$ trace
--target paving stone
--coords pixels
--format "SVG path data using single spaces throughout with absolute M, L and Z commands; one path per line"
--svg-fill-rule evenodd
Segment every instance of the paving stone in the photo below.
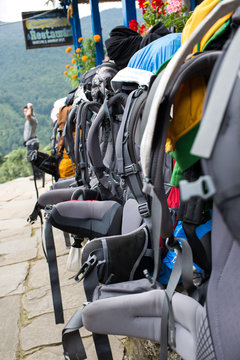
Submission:
M 21 334 L 21 345 L 23 351 L 28 351 L 32 349 L 46 346 L 51 345 L 59 345 L 61 342 L 62 331 L 64 324 L 60 324 L 56 325 L 54 315 L 52 312 L 51 314 L 45 314 L 34 319 L 33 319 L 31 323 L 22 329 Z M 69 320 L 74 313 L 75 313 L 76 309 L 71 309 L 73 310 L 68 310 L 64 312 L 65 323 Z M 90 334 L 85 328 L 82 334 L 85 337 L 90 335 Z
M 18 346 L 18 324 L 20 316 L 20 296 L 8 296 L 8 297 L 0 299 L 0 340 L 1 338 L 0 345 L 0 349 L 1 359 L 8 360 L 15 360 L 16 353 Z
M 113 358 L 115 360 L 123 360 L 124 352 L 124 347 L 123 343 L 115 336 L 111 335 L 109 337 Z M 91 336 L 87 338 L 84 338 L 83 340 L 83 344 L 86 352 L 87 358 L 87 359 L 92 360 L 98 360 L 97 357 L 95 350 L 95 348 L 92 337 Z
M 33 181 L 28 180 L 32 177 L 29 177 L 25 178 L 18 178 L 8 182 L 1 184 L 0 183 L 0 187 L 1 201 L 11 201 L 21 197 L 24 199 L 29 196 L 31 198 L 35 201 L 36 197 L 34 183 L 34 181 Z M 37 182 L 39 189 L 39 193 L 45 192 L 47 190 L 51 183 L 50 177 L 46 175 L 46 184 L 45 188 L 42 188 L 41 183 L 40 181 Z
M 53 227 L 53 232 L 54 240 L 56 251 L 57 256 L 59 256 L 70 253 L 69 252 L 69 249 L 66 248 L 64 236 L 63 232 L 61 230 L 54 228 Z M 41 242 L 40 240 L 38 245 L 39 251 L 39 257 L 45 258 L 44 257 L 44 255 Z M 38 235 L 39 241 L 41 238 L 41 233 L 39 229 L 36 233 Z M 45 238 L 43 234 L 43 240 Z M 43 228 L 44 230 L 44 226 L 43 224 Z M 72 240 L 70 236 L 71 242 Z M 45 244 L 45 240 L 44 241 Z
M 0 242 L 0 266 L 1 266 L 22 262 L 27 261 L 31 259 L 34 259 L 37 255 L 37 241 L 36 237 L 32 237 L 25 239 L 22 238 L 18 236 L 15 240 L 9 239 L 8 241 Z
M 13 207 L 12 201 L 8 202 L 5 202 L 3 206 L 0 207 L 0 218 L 3 219 L 9 219 L 9 215 L 11 214 L 11 218 L 15 219 L 20 217 L 27 220 L 28 217 L 32 211 L 35 205 L 34 200 L 33 202 L 32 198 L 28 198 L 26 199 L 18 199 L 14 200 L 14 205 Z
M 19 240 L 19 242 L 23 240 L 25 241 L 25 240 L 30 238 L 32 234 L 32 228 L 29 226 L 23 226 L 20 231 L 20 228 L 17 228 L 17 229 L 13 227 L 8 229 L 6 229 L 3 231 L 0 230 L 0 243 L 4 242 L 8 242 L 14 240 Z M 0 229 L 1 227 L 1 220 L 0 222 Z M 13 223 L 10 224 L 13 226 Z
M 39 288 L 50 285 L 49 276 L 48 265 L 45 259 L 41 260 L 36 261 L 30 270 L 29 274 L 29 278 L 28 285 L 30 289 L 34 289 Z M 73 274 L 66 270 L 67 259 L 67 255 L 65 255 L 57 258 L 57 262 L 58 266 L 60 283 L 61 287 L 65 285 L 73 284 L 73 280 L 69 278 L 74 275 Z
M 11 238 L 13 236 L 15 236 L 21 234 L 26 231 L 29 235 L 30 237 L 32 230 L 31 225 L 27 223 L 26 219 L 14 218 L 10 218 L 6 220 L 0 220 L 0 238 L 4 240 Z
M 41 315 L 53 312 L 53 307 L 51 291 L 48 286 L 42 288 L 33 290 L 28 292 L 24 294 L 23 299 L 23 308 L 27 311 L 29 319 Z M 61 287 L 62 300 L 64 311 L 68 309 L 73 309 L 82 307 L 82 305 L 86 300 L 83 288 L 82 283 L 78 284 L 73 282 L 71 285 Z
M 58 360 L 63 359 L 62 351 L 63 352 L 62 346 L 51 346 L 41 349 L 39 349 L 29 356 L 28 356 L 23 359 L 28 360 Z
M 29 351 L 36 348 L 37 349 L 40 347 L 45 347 L 44 352 L 43 349 L 39 355 L 39 350 L 34 354 L 30 356 L 35 356 L 26 359 L 30 360 L 37 359 L 37 360 L 42 359 L 37 357 L 37 355 L 41 356 L 46 353 L 47 354 L 50 349 L 50 345 L 55 345 L 61 344 L 61 335 L 64 325 L 60 324 L 56 325 L 55 323 L 53 314 L 48 314 L 39 317 L 32 321 L 32 323 L 22 329 L 21 335 L 21 339 L 22 349 L 24 352 Z M 81 334 L 83 341 L 84 346 L 87 354 L 87 358 L 91 360 L 97 360 L 95 349 L 92 338 L 91 333 L 85 329 L 81 329 Z M 109 337 L 113 355 L 114 360 L 122 360 L 123 358 L 124 347 L 122 341 L 115 336 L 111 336 Z M 65 311 L 65 317 L 67 322 L 75 311 L 75 310 Z M 60 347 L 57 346 L 56 353 L 58 353 Z M 53 360 L 56 358 L 54 357 L 49 359 Z
M 10 295 L 23 293 L 25 290 L 24 282 L 28 272 L 29 266 L 30 265 L 27 262 L 11 265 L 1 267 L 0 276 L 0 297 L 2 297 L 10 294 L 12 294 Z

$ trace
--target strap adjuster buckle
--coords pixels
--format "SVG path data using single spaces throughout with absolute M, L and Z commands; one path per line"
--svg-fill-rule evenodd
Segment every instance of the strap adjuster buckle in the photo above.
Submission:
M 197 180 L 193 182 L 188 182 L 187 180 L 183 180 L 179 182 L 179 186 L 180 190 L 181 198 L 182 201 L 187 201 L 192 197 L 198 196 L 202 198 L 203 199 L 208 199 L 212 197 L 216 192 L 216 190 L 212 179 L 209 175 L 205 175 L 203 176 L 202 176 Z
M 45 206 L 44 211 L 44 217 L 45 219 L 49 219 L 53 208 L 53 205 L 49 204 Z
M 124 175 L 127 176 L 138 173 L 139 171 L 139 166 L 137 164 L 133 163 L 129 165 L 124 167 Z
M 138 205 L 138 210 L 140 214 L 142 217 L 146 217 L 150 216 L 150 212 L 149 207 L 147 202 L 143 203 Z
M 97 256 L 95 255 L 90 255 L 87 260 L 82 266 L 76 275 L 75 274 L 74 280 L 77 282 L 79 282 L 85 278 L 92 270 L 95 266 L 97 262 Z M 81 273 L 82 275 L 82 277 L 80 279 L 79 276 Z

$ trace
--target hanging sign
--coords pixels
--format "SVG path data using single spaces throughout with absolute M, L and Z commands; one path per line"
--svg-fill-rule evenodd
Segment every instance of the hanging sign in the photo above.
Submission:
M 50 11 L 22 12 L 23 29 L 24 29 L 26 49 L 30 49 L 48 47 L 69 45 L 73 43 L 71 26 L 69 21 L 62 9 L 55 9 Z

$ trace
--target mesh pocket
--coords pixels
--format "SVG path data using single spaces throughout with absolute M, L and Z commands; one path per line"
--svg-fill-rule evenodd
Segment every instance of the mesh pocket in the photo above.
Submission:
M 203 313 L 198 333 L 197 342 L 197 354 L 196 359 L 199 360 L 216 360 L 216 357 L 213 344 L 209 326 L 208 321 L 208 319 L 207 315 L 206 308 L 204 308 L 204 313 Z

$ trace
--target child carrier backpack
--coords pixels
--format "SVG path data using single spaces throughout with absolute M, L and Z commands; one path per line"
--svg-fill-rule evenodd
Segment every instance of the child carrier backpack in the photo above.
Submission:
M 118 334 L 150 339 L 161 343 L 161 359 L 167 359 L 167 343 L 184 359 L 237 359 L 239 352 L 239 343 L 238 339 L 239 323 L 237 318 L 239 290 L 238 281 L 234 275 L 237 270 L 239 251 L 238 239 L 234 235 L 234 225 L 230 222 L 229 201 L 237 202 L 238 198 L 232 198 L 232 193 L 237 193 L 236 186 L 237 172 L 234 161 L 227 165 L 229 170 L 228 174 L 233 174 L 234 179 L 229 193 L 222 190 L 226 182 L 226 177 L 223 173 L 224 163 L 220 160 L 225 148 L 225 133 L 233 139 L 229 151 L 232 157 L 239 150 L 236 129 L 238 109 L 237 97 L 239 93 L 238 79 L 239 63 L 233 67 L 229 66 L 236 54 L 240 39 L 239 29 L 232 40 L 225 49 L 212 74 L 217 86 L 211 88 L 211 80 L 201 127 L 208 121 L 208 126 L 212 125 L 212 110 L 215 106 L 219 93 L 220 80 L 226 79 L 226 73 L 231 79 L 225 102 L 225 90 L 220 98 L 219 105 L 223 101 L 224 105 L 221 109 L 220 120 L 224 119 L 218 137 L 214 139 L 217 152 L 211 150 L 209 158 L 201 161 L 204 174 L 212 175 L 213 187 L 206 176 L 199 183 L 184 185 L 181 189 L 181 196 L 185 201 L 194 196 L 201 196 L 205 198 L 213 195 L 212 267 L 205 299 L 203 305 L 190 296 L 174 292 L 181 273 L 187 289 L 192 290 L 191 270 L 192 266 L 191 253 L 186 242 L 181 239 L 182 244 L 178 248 L 178 256 L 168 285 L 165 291 L 158 289 L 139 294 L 100 298 L 96 297 L 94 301 L 83 308 L 82 313 L 82 323 L 88 330 L 103 334 Z M 186 42 L 167 67 L 155 92 L 162 97 L 153 99 L 149 114 L 149 119 L 144 134 L 141 148 L 142 160 L 144 164 L 144 173 L 149 180 L 150 169 L 153 163 L 151 154 L 156 142 L 156 135 L 152 136 L 154 127 L 159 124 L 160 109 L 164 110 L 164 100 L 167 96 L 170 83 L 175 77 L 180 64 L 186 56 L 185 51 L 190 50 L 193 45 L 212 24 L 217 19 L 236 9 L 240 3 L 230 0 L 219 4 L 203 22 L 190 40 Z M 156 218 L 161 218 L 161 200 L 156 194 L 156 181 L 153 188 L 147 181 L 148 191 L 153 198 L 152 206 L 156 211 Z M 200 156 L 204 150 L 205 138 L 199 137 L 198 150 L 195 142 L 193 149 L 195 155 Z M 153 233 L 155 227 L 160 228 L 156 234 L 162 231 L 162 226 L 153 219 Z M 221 200 L 226 198 L 226 202 L 219 201 L 218 190 Z M 108 286 L 108 293 L 111 293 L 111 286 Z M 166 139 L 168 129 L 164 129 Z M 231 207 L 232 214 L 236 210 Z M 163 231 L 169 230 L 167 225 Z M 122 291 L 119 286 L 119 296 Z M 225 213 L 225 219 L 221 216 Z
M 148 280 L 144 278 L 144 271 L 146 274 L 151 273 L 153 266 L 153 255 L 151 237 L 151 225 L 149 221 L 150 214 L 147 197 L 142 193 L 142 182 L 141 169 L 139 161 L 139 154 L 141 118 L 148 92 L 147 87 L 140 87 L 129 94 L 117 138 L 116 147 L 116 152 L 118 172 L 121 177 L 121 185 L 126 192 L 127 199 L 123 207 L 122 224 L 121 235 L 109 236 L 102 238 L 97 238 L 90 241 L 85 245 L 82 251 L 82 267 L 76 275 L 75 279 L 78 281 L 83 279 L 84 287 L 88 303 L 94 300 L 95 291 L 103 292 L 104 284 L 97 288 L 98 283 L 105 284 L 115 284 L 120 281 L 122 285 L 122 293 L 131 291 L 126 281 L 137 280 L 138 292 L 151 290 Z M 78 348 L 77 328 L 72 329 L 72 323 L 79 320 L 79 312 L 77 312 L 65 327 L 63 333 L 63 341 L 64 353 L 69 355 L 70 359 L 74 359 L 72 346 L 77 354 L 76 347 Z M 105 343 L 103 358 L 111 358 L 111 350 Z M 95 339 L 96 333 L 93 337 L 95 344 L 97 353 L 99 353 L 99 343 Z M 167 176 L 163 177 L 169 182 L 169 172 Z M 120 291 L 117 287 L 115 291 Z
M 110 98 L 108 102 L 104 102 L 100 108 L 90 127 L 88 134 L 88 148 L 93 151 L 88 151 L 91 162 L 91 170 L 98 180 L 101 187 L 97 186 L 95 189 L 83 188 L 79 188 L 71 194 L 72 201 L 55 201 L 56 206 L 49 205 L 45 209 L 47 220 L 46 219 L 45 232 L 46 248 L 50 273 L 50 279 L 53 285 L 53 293 L 55 308 L 56 322 L 63 322 L 63 316 L 61 306 L 61 295 L 58 281 L 53 281 L 52 271 L 57 272 L 56 256 L 55 251 L 51 252 L 51 248 L 55 246 L 52 231 L 52 226 L 71 234 L 80 246 L 85 236 L 91 239 L 97 236 L 108 235 L 114 235 L 120 232 L 122 208 L 121 201 L 108 201 L 106 205 L 103 201 L 90 201 L 92 200 L 103 199 L 107 193 L 108 198 L 116 198 L 116 194 L 110 192 L 109 187 L 115 189 L 117 184 L 114 174 L 114 145 L 117 129 L 120 125 L 121 118 L 127 95 L 125 94 L 118 94 Z M 74 201 L 74 199 L 78 200 L 80 198 L 87 201 Z M 104 176 L 108 177 L 107 181 L 104 181 Z M 95 102 L 93 107 L 97 108 Z M 54 284 L 56 285 L 54 290 Z
M 89 101 L 96 101 L 102 103 L 104 99 L 106 91 L 107 92 L 113 93 L 111 85 L 111 80 L 118 71 L 118 70 L 114 62 L 110 61 L 107 61 L 87 71 L 82 75 L 81 82 L 84 92 L 86 96 Z

